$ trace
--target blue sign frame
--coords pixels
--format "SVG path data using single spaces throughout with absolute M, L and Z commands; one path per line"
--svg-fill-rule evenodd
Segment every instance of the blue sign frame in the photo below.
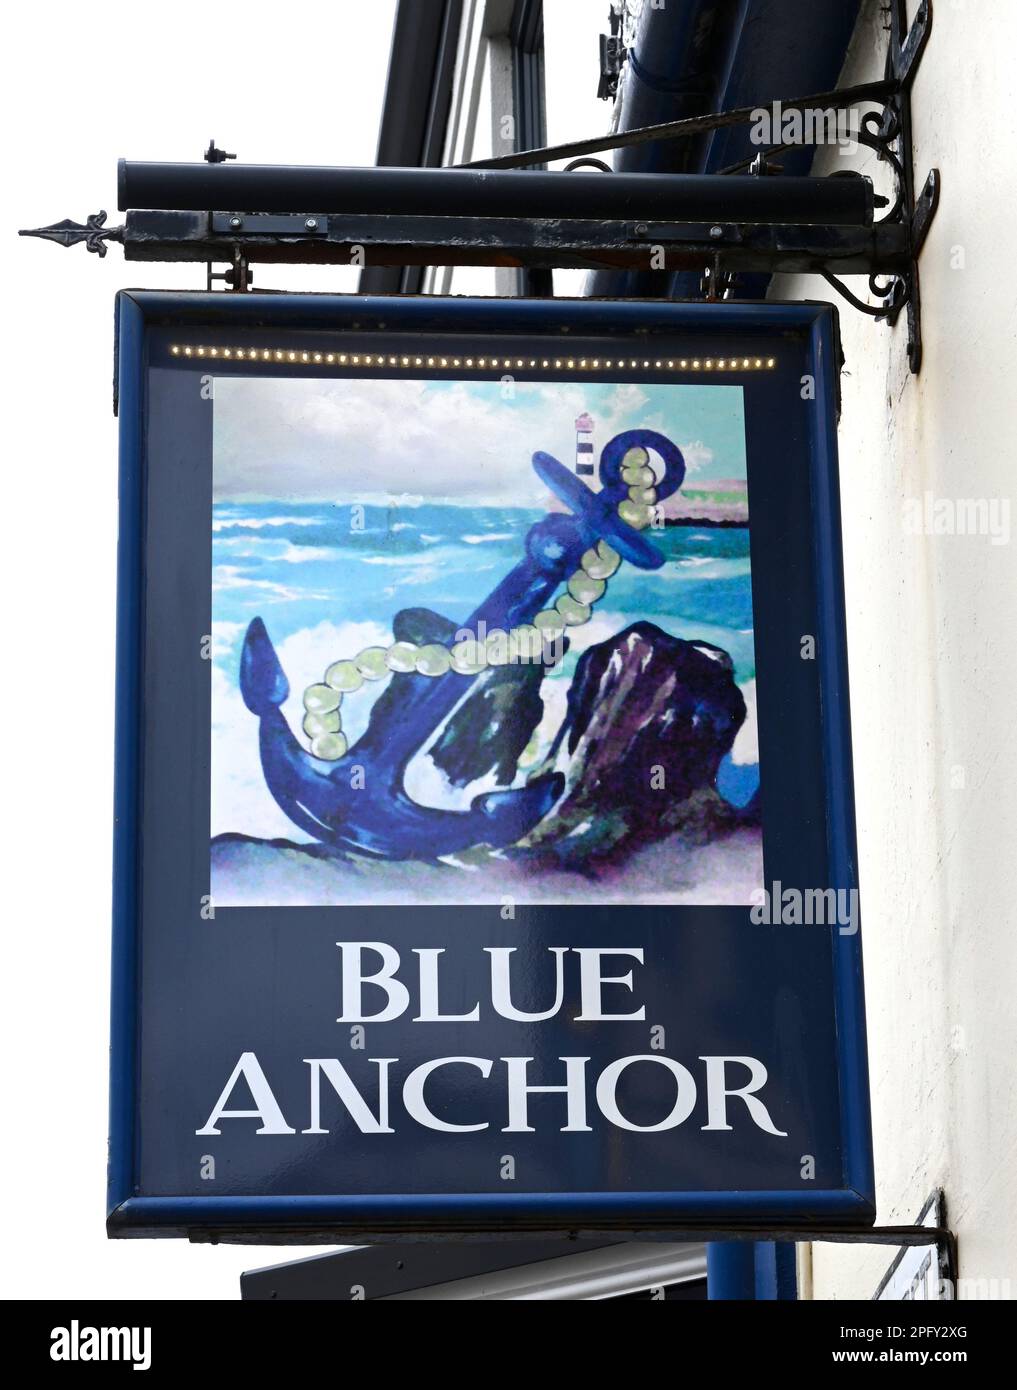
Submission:
M 503 1181 L 484 1191 L 287 1191 L 284 1174 L 254 1191 L 231 1181 L 183 1192 L 152 1155 L 181 1124 L 181 1081 L 159 1069 L 168 1037 L 191 1028 L 191 998 L 166 951 L 167 932 L 146 924 L 146 913 L 177 873 L 172 862 L 189 836 L 205 834 L 183 782 L 164 795 L 153 777 L 151 654 L 154 621 L 165 638 L 191 601 L 186 566 L 166 561 L 180 531 L 155 532 L 174 509 L 173 492 L 158 491 L 153 456 L 178 468 L 176 496 L 198 488 L 201 468 L 179 398 L 153 389 L 154 371 L 168 384 L 208 372 L 205 350 L 219 344 L 214 372 L 227 375 L 250 369 L 225 347 L 284 343 L 297 349 L 271 369 L 298 377 L 308 359 L 321 374 L 349 372 L 322 362 L 326 349 L 354 342 L 385 343 L 395 371 L 402 356 L 461 342 L 496 354 L 506 342 L 523 344 L 519 380 L 549 379 L 538 363 L 554 351 L 624 359 L 604 379 L 700 381 L 707 361 L 722 380 L 743 353 L 762 353 L 773 368 L 746 385 L 752 527 L 779 526 L 781 477 L 790 473 L 803 525 L 752 557 L 753 592 L 773 595 L 766 643 L 815 637 L 815 654 L 798 695 L 796 667 L 770 721 L 774 765 L 798 762 L 793 789 L 808 806 L 776 793 L 764 813 L 763 836 L 788 848 L 810 835 L 824 860 L 823 887 L 857 893 L 857 879 L 837 459 L 839 345 L 835 310 L 830 305 L 555 302 L 185 294 L 125 291 L 117 299 L 117 351 L 120 469 L 110 1144 L 107 1229 L 111 1236 L 235 1237 L 263 1242 L 463 1231 L 717 1229 L 730 1225 L 805 1229 L 819 1221 L 868 1225 L 875 1216 L 860 933 L 795 926 L 801 944 L 782 957 L 796 974 L 799 1001 L 808 998 L 813 959 L 821 999 L 790 1051 L 804 1052 L 813 1021 L 829 1015 L 830 1064 L 821 1077 L 822 1130 L 832 1142 L 820 1184 L 806 1175 L 808 1153 L 796 1151 L 786 1182 L 755 1189 L 742 1180 L 724 1187 L 687 1185 L 674 1191 L 622 1181 L 612 1190 L 507 1190 Z M 187 698 L 208 675 L 197 663 L 174 696 L 180 721 L 191 719 Z M 753 457 L 766 462 L 776 502 L 752 475 Z M 781 593 L 791 602 L 801 603 L 780 633 Z M 732 1006 L 747 1019 L 759 1001 L 740 996 Z M 612 934 L 594 920 L 589 941 L 602 945 Z M 215 1027 L 216 1007 L 205 1000 L 200 1026 Z M 800 735 L 800 720 L 816 722 L 813 744 Z M 385 939 L 385 927 L 361 929 L 363 939 Z M 258 930 L 275 931 L 263 908 Z M 760 947 L 757 970 L 772 969 Z M 436 917 L 429 940 L 443 940 Z M 145 872 L 158 874 L 145 894 Z M 718 914 L 719 935 L 730 927 Z

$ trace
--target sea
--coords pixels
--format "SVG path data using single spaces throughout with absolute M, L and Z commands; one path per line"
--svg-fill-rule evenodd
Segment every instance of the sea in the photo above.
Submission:
M 439 505 L 355 507 L 317 503 L 218 503 L 212 511 L 213 617 L 217 623 L 244 624 L 259 613 L 277 644 L 326 620 L 336 624 L 372 623 L 390 632 L 393 614 L 401 607 L 428 607 L 459 624 L 522 556 L 526 532 L 544 513 L 519 509 Z M 740 686 L 755 678 L 748 528 L 677 526 L 648 534 L 667 559 L 663 569 L 647 573 L 623 562 L 595 610 L 599 632 L 606 618 L 622 627 L 640 618 L 649 619 L 677 637 L 710 641 L 730 652 Z M 322 653 L 325 665 L 340 654 Z

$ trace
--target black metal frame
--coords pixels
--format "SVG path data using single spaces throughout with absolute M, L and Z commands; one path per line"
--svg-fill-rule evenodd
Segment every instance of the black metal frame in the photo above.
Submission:
M 892 324 L 906 308 L 910 369 L 919 371 L 922 353 L 918 259 L 939 200 L 940 176 L 934 168 L 916 196 L 912 159 L 910 92 L 932 25 L 931 0 L 923 0 L 909 29 L 905 0 L 889 0 L 890 39 L 883 81 L 783 102 L 784 109 L 828 109 L 878 101 L 882 110 L 863 115 L 858 139 L 892 167 L 896 187 L 893 199 L 872 199 L 870 184 L 855 173 L 816 180 L 780 177 L 771 160 L 784 146 L 761 150 L 746 175 L 742 164 L 712 175 L 549 173 L 532 167 L 565 156 L 587 167 L 594 152 L 647 141 L 676 138 L 753 120 L 753 107 L 561 146 L 533 149 L 455 169 L 324 170 L 230 165 L 129 165 L 119 204 L 127 212 L 123 227 L 107 228 L 103 211 L 82 226 L 67 220 L 23 233 L 70 245 L 80 241 L 102 256 L 107 241 L 121 241 L 126 260 L 228 262 L 232 289 L 249 289 L 251 262 L 349 264 L 353 258 L 370 266 L 497 265 L 549 270 L 556 267 L 701 270 L 706 299 L 729 296 L 735 272 L 818 273 L 859 311 Z M 837 184 L 869 189 L 869 216 L 823 211 Z M 539 47 L 539 3 L 526 3 L 517 11 L 519 40 Z M 869 306 L 840 282 L 844 274 L 867 276 L 869 289 L 882 303 Z M 870 216 L 873 202 L 890 208 L 878 222 Z M 169 207 L 152 202 L 153 189 L 160 191 Z M 131 199 L 138 185 L 149 196 Z M 315 209 L 295 213 L 293 203 Z

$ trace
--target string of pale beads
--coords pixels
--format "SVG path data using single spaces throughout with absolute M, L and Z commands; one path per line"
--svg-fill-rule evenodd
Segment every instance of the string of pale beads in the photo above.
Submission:
M 492 666 L 543 661 L 546 642 L 554 642 L 570 627 L 580 627 L 591 619 L 593 606 L 605 593 L 608 579 L 617 571 L 622 557 L 603 540 L 587 551 L 552 608 L 537 613 L 532 623 L 519 625 L 507 633 L 494 628 L 481 639 L 473 635 L 448 647 L 440 643 L 419 644 L 398 640 L 388 647 L 370 646 L 351 659 L 337 661 L 327 668 L 323 681 L 305 689 L 303 731 L 310 740 L 311 753 L 327 762 L 343 758 L 349 745 L 342 731 L 340 708 L 344 697 L 358 690 L 366 682 L 380 681 L 392 673 L 412 673 L 435 678 L 451 673 L 472 677 Z M 619 517 L 636 530 L 650 525 L 656 500 L 655 477 L 646 449 L 639 447 L 628 450 L 622 462 L 621 477 L 628 487 L 628 497 L 618 505 Z

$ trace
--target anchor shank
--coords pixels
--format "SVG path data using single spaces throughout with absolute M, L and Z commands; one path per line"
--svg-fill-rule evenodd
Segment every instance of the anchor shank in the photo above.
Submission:
M 402 786 L 403 771 L 412 756 L 429 741 L 476 679 L 451 672 L 436 678 L 419 675 L 400 676 L 406 694 L 392 710 L 391 717 L 380 720 L 371 719 L 368 728 L 348 757 L 361 762 L 368 756 L 384 762 L 390 789 Z M 472 637 L 497 630 L 506 631 L 529 621 L 546 606 L 575 565 L 574 547 L 567 548 L 551 571 L 535 572 L 533 561 L 529 558 L 517 564 L 467 618 L 460 630 Z M 582 548 L 582 538 L 575 527 L 575 545 Z M 543 522 L 530 529 L 528 540 L 538 528 Z
M 477 677 L 450 669 L 442 676 L 400 672 L 372 710 L 366 732 L 344 756 L 328 764 L 301 750 L 281 711 L 290 687 L 260 617 L 248 628 L 241 660 L 241 691 L 248 708 L 261 719 L 261 757 L 267 785 L 286 814 L 303 829 L 333 847 L 389 859 L 432 859 L 483 843 L 498 848 L 516 843 L 549 812 L 564 790 L 564 776 L 554 771 L 531 779 L 526 785 L 477 796 L 468 811 L 450 811 L 416 804 L 407 794 L 403 781 L 409 761 L 427 746 Z M 657 449 L 666 469 L 652 496 L 664 498 L 680 487 L 686 466 L 674 443 L 654 431 L 636 430 L 617 435 L 604 449 L 601 464 L 602 489 L 598 494 L 575 479 L 559 461 L 541 452 L 533 456 L 535 472 L 570 513 L 551 512 L 527 530 L 524 555 L 452 635 L 449 621 L 429 615 L 440 631 L 439 643 L 488 640 L 493 632 L 507 635 L 532 621 L 548 606 L 558 588 L 580 568 L 585 551 L 603 543 L 640 568 L 655 569 L 665 557 L 624 518 L 631 482 L 622 474 L 629 449 Z

